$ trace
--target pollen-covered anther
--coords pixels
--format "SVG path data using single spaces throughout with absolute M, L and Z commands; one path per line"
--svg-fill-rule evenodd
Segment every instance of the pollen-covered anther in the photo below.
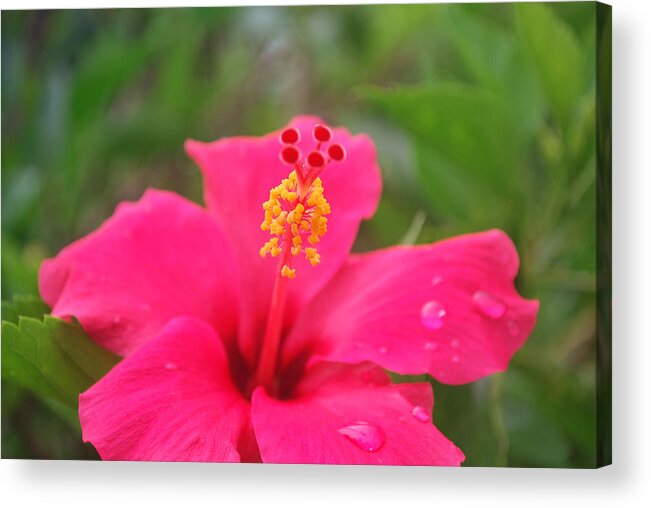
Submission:
M 305 258 L 310 262 L 312 266 L 316 266 L 320 261 L 320 254 L 318 254 L 316 248 L 310 247 L 306 248 L 305 249 Z
M 301 248 L 302 242 L 302 238 L 299 236 L 293 236 L 292 241 L 293 245 L 291 249 L 291 252 L 293 256 L 297 256 L 301 253 L 302 247 Z
M 286 264 L 282 266 L 281 274 L 284 278 L 285 277 L 292 279 L 295 278 L 296 274 L 296 270 L 291 268 L 287 265 Z
M 260 255 L 265 258 L 267 253 L 270 253 L 272 257 L 276 257 L 281 253 L 281 249 L 278 245 L 278 238 L 274 237 L 267 241 L 260 250 Z

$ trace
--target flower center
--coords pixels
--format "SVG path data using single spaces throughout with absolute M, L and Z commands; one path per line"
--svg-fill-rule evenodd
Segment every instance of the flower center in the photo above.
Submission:
M 327 215 L 332 211 L 324 195 L 322 180 L 318 177 L 330 163 L 343 161 L 347 155 L 344 147 L 337 143 L 330 143 L 334 133 L 325 125 L 316 125 L 312 133 L 316 146 L 304 159 L 297 145 L 301 138 L 300 130 L 292 127 L 282 131 L 279 138 L 281 145 L 279 156 L 282 162 L 292 168 L 287 178 L 270 190 L 269 199 L 263 203 L 264 219 L 261 225 L 262 231 L 269 231 L 271 238 L 260 248 L 260 256 L 279 257 L 264 337 L 257 369 L 257 383 L 272 389 L 281 336 L 288 280 L 296 278 L 296 269 L 291 267 L 293 258 L 303 254 L 313 267 L 321 261 L 316 246 L 327 230 Z

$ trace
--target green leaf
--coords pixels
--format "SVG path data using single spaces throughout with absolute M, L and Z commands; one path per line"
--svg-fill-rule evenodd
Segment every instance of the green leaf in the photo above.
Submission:
M 488 180 L 496 176 L 505 177 L 516 164 L 520 138 L 505 101 L 496 95 L 481 88 L 450 82 L 437 83 L 386 90 L 371 88 L 362 91 L 363 95 L 389 113 L 404 128 L 431 146 L 436 148 L 447 158 L 475 174 L 479 179 Z
M 540 3 L 516 3 L 516 21 L 519 33 L 533 60 L 542 83 L 545 94 L 560 125 L 566 130 L 570 123 L 574 108 L 581 93 L 584 62 L 581 49 L 575 34 L 550 8 Z
M 31 317 L 19 316 L 17 323 L 9 321 L 2 321 L 2 377 L 39 394 L 75 407 L 78 401 L 78 396 L 103 376 L 119 361 L 119 357 L 95 344 L 87 335 L 77 322 L 70 323 L 51 316 L 45 316 L 42 321 Z M 13 317 L 19 314 L 18 309 L 26 306 L 3 304 L 3 316 Z
M 444 21 L 442 28 L 459 54 L 460 58 L 469 74 L 478 82 L 491 89 L 496 89 L 500 87 L 508 68 L 514 48 L 511 34 L 484 20 L 458 5 L 449 5 L 445 12 Z
M 44 396 L 40 396 L 41 399 L 46 406 L 56 415 L 60 418 L 81 436 L 81 428 L 78 413 L 78 409 L 76 405 L 74 407 L 64 402 Z
M 530 136 L 535 132 L 543 118 L 545 102 L 535 69 L 518 38 L 511 28 L 506 29 L 472 14 L 473 10 L 469 6 L 449 5 L 443 27 L 467 72 L 475 82 L 501 97 L 510 108 L 517 121 L 518 130 Z
M 18 295 L 14 297 L 12 302 L 2 301 L 2 321 L 6 321 L 17 324 L 20 316 L 42 319 L 45 314 L 49 313 L 50 309 L 44 304 L 40 298 L 34 295 Z
M 483 379 L 475 383 L 463 385 L 444 385 L 432 380 L 435 399 L 433 422 L 441 432 L 455 443 L 467 455 L 463 466 L 504 465 L 501 457 L 503 453 L 500 432 L 493 423 L 491 403 L 490 380 Z
M 25 245 L 13 235 L 10 229 L 24 231 L 29 228 L 26 221 L 21 220 L 5 229 L 4 194 L 3 196 L 2 221 L 2 236 L 1 240 L 2 250 L 1 268 L 2 276 L 2 297 L 6 298 L 18 294 L 32 294 L 38 291 L 37 278 L 39 266 L 46 255 L 42 245 L 34 243 Z M 7 183 L 8 187 L 13 184 Z
M 519 163 L 523 148 L 524 137 L 516 128 L 512 112 L 502 97 L 482 88 L 454 83 L 437 82 L 432 84 L 397 88 L 389 91 L 371 87 L 360 89 L 361 95 L 398 123 L 404 130 L 413 135 L 422 179 L 431 204 L 444 214 L 451 214 L 461 219 L 477 221 L 481 224 L 503 225 L 499 217 L 505 217 L 509 201 L 522 193 L 522 169 Z

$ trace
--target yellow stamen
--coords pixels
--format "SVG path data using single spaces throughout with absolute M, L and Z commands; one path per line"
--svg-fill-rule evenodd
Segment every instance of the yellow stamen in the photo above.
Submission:
M 281 272 L 281 276 L 287 277 L 291 279 L 295 278 L 296 274 L 296 273 L 295 269 L 291 269 L 288 265 L 283 265 Z
M 303 248 L 304 238 L 313 246 L 319 243 L 320 239 L 326 232 L 327 215 L 331 212 L 330 206 L 323 194 L 323 186 L 321 181 L 318 177 L 311 183 L 308 190 L 303 195 L 299 192 L 296 172 L 292 171 L 278 186 L 270 190 L 269 199 L 263 203 L 264 219 L 260 227 L 264 231 L 270 231 L 271 238 L 260 250 L 260 256 L 265 257 L 268 253 L 275 257 L 281 254 L 284 249 L 289 249 L 292 256 L 298 256 L 304 251 L 307 260 L 315 267 L 320 261 L 320 256 L 314 247 Z M 282 277 L 295 278 L 295 269 L 290 268 L 290 264 L 284 264 L 281 271 Z

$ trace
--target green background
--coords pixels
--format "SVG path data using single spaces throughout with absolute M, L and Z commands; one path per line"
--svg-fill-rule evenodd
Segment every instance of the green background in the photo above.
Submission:
M 385 188 L 377 215 L 362 227 L 355 250 L 362 251 L 400 243 L 424 243 L 461 233 L 500 227 L 514 239 L 523 265 L 516 284 L 524 296 L 542 301 L 536 330 L 506 372 L 466 386 L 444 386 L 435 382 L 435 424 L 467 454 L 466 466 L 593 467 L 596 459 L 595 384 L 595 94 L 596 8 L 594 3 L 309 7 L 2 12 L 2 298 L 37 293 L 36 275 L 41 260 L 97 227 L 121 200 L 136 200 L 147 187 L 170 189 L 201 203 L 201 176 L 182 150 L 185 138 L 209 140 L 231 135 L 263 134 L 284 125 L 294 114 L 316 113 L 332 124 L 370 133 L 378 147 Z M 51 402 L 6 381 L 2 384 L 2 458 L 96 458 L 93 447 L 81 444 L 78 428 Z

